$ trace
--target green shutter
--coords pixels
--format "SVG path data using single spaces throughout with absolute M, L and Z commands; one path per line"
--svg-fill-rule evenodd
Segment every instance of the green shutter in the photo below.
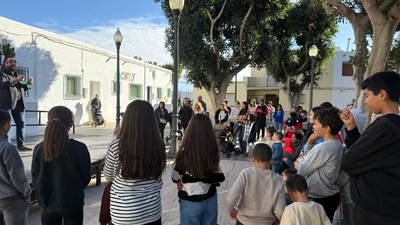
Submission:
M 82 98 L 83 86 L 82 81 L 83 83 L 83 76 L 79 75 L 70 74 L 66 74 L 64 77 L 65 86 L 64 93 L 64 99 L 77 100 L 81 99 Z
M 141 85 L 134 84 L 130 84 L 130 92 L 129 99 L 140 99 L 141 97 Z
M 167 97 L 171 97 L 171 89 L 167 89 Z
M 162 88 L 157 88 L 157 99 L 162 99 Z

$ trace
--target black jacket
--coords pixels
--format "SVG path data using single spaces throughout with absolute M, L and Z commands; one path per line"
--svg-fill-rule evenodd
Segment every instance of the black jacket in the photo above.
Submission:
M 89 152 L 86 145 L 80 142 L 70 139 L 70 149 L 67 156 L 60 156 L 56 162 L 45 162 L 43 152 L 42 143 L 36 145 L 33 154 L 31 173 L 32 173 L 32 181 L 38 202 L 43 213 L 62 213 L 77 210 L 83 207 L 85 194 L 84 191 L 91 179 L 91 161 Z
M 215 124 L 219 124 L 220 120 L 219 122 L 219 115 L 221 111 L 219 108 L 216 112 L 215 117 Z M 229 117 L 229 111 L 225 111 L 226 113 L 226 115 L 224 119 L 220 121 L 222 122 L 220 123 L 223 123 L 227 121 Z
M 102 107 L 101 102 L 101 100 L 96 98 L 94 98 L 91 102 L 91 107 L 94 108 L 95 108 L 96 105 L 98 109 L 101 110 L 101 105 Z
M 158 124 L 161 125 L 167 125 L 165 124 L 160 122 L 160 118 L 162 118 L 166 120 L 168 123 L 169 119 L 169 115 L 168 112 L 165 108 L 161 110 L 161 109 L 159 106 L 155 111 L 155 116 Z
M 349 131 L 346 130 L 347 136 L 345 143 L 349 150 L 344 153 L 341 164 L 342 168 L 350 177 L 351 199 L 359 206 L 366 209 L 380 214 L 399 217 L 400 207 L 400 146 L 400 116 L 394 114 L 390 114 L 379 118 L 366 129 L 361 136 L 357 128 Z
M 190 107 L 185 107 L 185 106 L 180 109 L 178 114 L 179 114 L 183 128 L 186 129 L 192 117 L 192 112 L 193 110 L 190 105 Z
M 15 109 L 18 99 L 17 101 L 18 92 L 21 92 L 21 99 L 25 108 L 26 108 L 25 103 L 25 92 L 29 89 L 24 81 L 21 81 L 12 86 L 11 87 L 10 81 L 15 78 L 21 75 L 21 74 L 16 73 L 18 72 L 16 71 L 13 76 L 12 73 L 7 69 L 5 69 L 0 72 L 0 109 L 4 109 L 6 110 L 11 109 L 11 110 Z

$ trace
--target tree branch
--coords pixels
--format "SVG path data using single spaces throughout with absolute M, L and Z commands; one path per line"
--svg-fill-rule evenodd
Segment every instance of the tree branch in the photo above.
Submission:
M 254 3 L 252 3 L 242 23 L 240 31 L 240 48 L 239 46 L 240 51 L 240 55 L 242 56 L 244 55 L 243 50 L 243 32 L 245 24 L 254 6 Z
M 350 13 L 355 13 L 352 9 L 348 7 L 343 3 L 338 0 L 322 0 L 323 7 L 330 12 L 339 14 L 347 18 L 348 17 Z
M 385 0 L 384 2 L 379 5 L 379 10 L 383 11 L 394 1 L 392 0 Z
M 371 20 L 371 22 L 373 25 L 377 23 L 386 19 L 386 17 L 382 12 L 377 5 L 377 1 L 375 0 L 361 0 L 361 1 Z
M 305 71 L 305 70 L 308 65 L 309 60 L 308 47 L 308 41 L 307 39 L 305 46 L 306 56 L 306 60 L 302 66 L 298 69 L 297 68 L 297 73 L 301 73 Z
M 246 63 L 241 64 L 239 67 L 234 70 L 230 72 L 230 76 L 233 76 L 228 80 L 231 80 L 234 76 L 245 68 L 249 65 L 253 63 L 253 62 L 259 58 L 260 58 L 260 55 L 257 55 L 255 56 Z
M 290 81 L 290 77 L 286 70 L 284 61 L 281 62 L 282 66 L 282 67 L 284 71 L 286 78 L 285 87 L 286 85 L 286 93 L 291 99 L 292 95 L 291 97 Z
M 400 1 L 396 3 L 393 8 L 392 8 L 388 14 L 388 15 L 398 19 L 400 19 Z

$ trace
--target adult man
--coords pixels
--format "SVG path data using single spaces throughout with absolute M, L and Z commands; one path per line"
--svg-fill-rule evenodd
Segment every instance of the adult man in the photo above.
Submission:
M 266 121 L 266 117 L 268 114 L 268 108 L 264 104 L 264 100 L 262 99 L 261 98 L 260 103 L 256 110 L 257 117 L 256 118 L 256 122 L 258 130 L 257 133 L 257 141 L 260 137 L 260 130 L 262 133 L 261 139 L 264 138 L 265 134 Z
M 268 115 L 267 113 L 266 118 L 267 128 L 271 126 L 273 126 L 274 121 L 273 117 L 274 111 L 275 113 L 275 109 L 272 105 L 272 101 L 269 101 L 267 107 L 268 105 Z
M 99 95 L 97 94 L 95 94 L 95 98 L 91 101 L 92 113 L 93 118 L 95 113 L 96 112 L 98 111 L 101 110 L 101 102 L 99 98 Z
M 11 56 L 6 56 L 3 62 L 6 68 L 0 72 L 0 109 L 8 110 L 8 111 L 12 116 L 16 125 L 17 146 L 19 150 L 33 150 L 32 148 L 25 146 L 25 107 L 26 109 L 25 100 L 25 91 L 29 90 L 33 82 L 33 77 L 29 78 L 27 83 L 24 82 L 24 75 L 19 74 L 16 70 L 17 64 L 15 57 Z M 4 136 L 11 142 L 10 133 Z
M 198 97 L 198 102 L 200 102 L 203 108 L 204 112 L 207 112 L 207 108 L 206 103 L 202 100 L 202 96 L 200 94 Z

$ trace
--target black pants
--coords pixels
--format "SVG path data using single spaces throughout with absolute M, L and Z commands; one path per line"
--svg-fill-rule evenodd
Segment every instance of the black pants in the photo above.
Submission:
M 83 223 L 83 207 L 79 209 L 74 211 L 63 213 L 41 213 L 41 219 L 42 225 L 82 225 Z M 63 220 L 64 218 L 64 222 L 63 224 Z
M 164 140 L 164 134 L 165 126 L 167 125 L 160 123 L 158 124 L 159 130 L 161 134 L 162 139 Z
M 243 225 L 237 218 L 236 220 L 236 224 L 234 225 Z
M 146 224 L 147 225 L 161 225 L 162 223 L 161 218 L 156 221 Z
M 340 203 L 340 195 L 339 193 L 335 194 L 335 195 L 317 199 L 317 198 L 312 199 L 313 201 L 318 203 L 322 205 L 327 215 L 331 222 L 333 221 L 334 214 L 338 207 Z M 357 222 L 356 224 L 358 225 Z
M 400 216 L 396 217 L 385 215 L 370 211 L 356 205 L 353 212 L 353 221 L 355 225 L 396 225 L 400 224 Z
M 265 134 L 265 127 L 258 127 L 257 135 L 257 139 L 259 139 L 260 135 L 260 131 L 262 131 L 262 137 L 260 138 L 264 138 Z

